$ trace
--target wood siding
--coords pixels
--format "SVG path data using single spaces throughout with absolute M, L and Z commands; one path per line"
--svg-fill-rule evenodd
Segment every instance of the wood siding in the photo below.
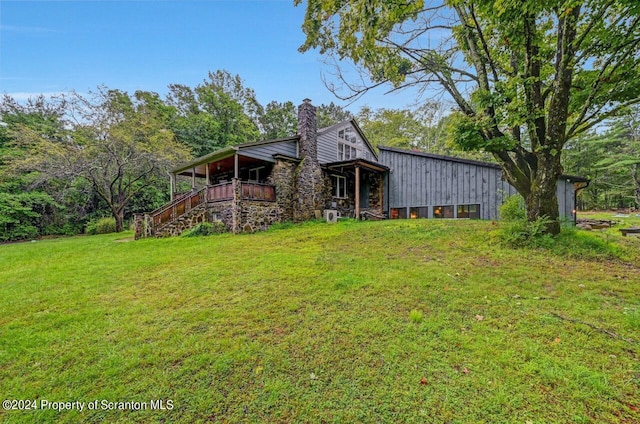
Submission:
M 250 157 L 270 162 L 275 162 L 273 155 L 276 154 L 280 154 L 293 157 L 297 157 L 297 141 L 281 141 L 283 142 L 278 142 L 266 144 L 258 144 L 255 146 L 244 146 L 240 148 L 239 154 Z
M 337 161 L 337 129 L 333 129 L 318 135 L 317 144 L 317 149 L 318 161 L 322 164 Z
M 317 154 L 319 163 L 323 164 L 338 161 L 338 131 L 348 126 L 351 126 L 355 129 L 350 122 L 344 122 L 320 130 L 317 139 Z M 375 153 L 370 149 L 366 143 L 362 139 L 362 148 L 369 152 L 371 156 L 370 160 L 375 161 Z
M 379 154 L 380 163 L 390 168 L 390 172 L 387 177 L 384 208 L 386 212 L 391 208 L 428 207 L 428 216 L 433 217 L 433 206 L 454 206 L 454 211 L 458 205 L 480 204 L 480 219 L 498 219 L 500 206 L 505 198 L 518 192 L 502 178 L 502 170 L 496 165 L 462 160 L 454 158 L 437 157 L 418 153 L 393 151 L 381 148 Z M 571 218 L 574 207 L 573 183 L 564 179 L 558 179 L 558 193 L 559 210 L 561 217 Z

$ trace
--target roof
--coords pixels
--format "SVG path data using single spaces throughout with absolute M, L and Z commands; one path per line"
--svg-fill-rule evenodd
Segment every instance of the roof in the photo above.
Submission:
M 406 154 L 440 160 L 443 160 L 452 162 L 463 163 L 492 168 L 501 169 L 500 165 L 495 163 L 475 160 L 456 157 L 450 156 L 441 155 L 418 151 L 402 149 L 390 147 L 382 146 L 378 146 L 378 149 L 382 151 L 388 151 L 397 153 Z
M 173 169 L 171 172 L 178 173 L 199 165 L 227 158 L 236 154 L 244 149 L 248 149 L 253 147 L 284 142 L 298 141 L 301 136 L 297 135 L 295 136 L 276 139 L 253 142 L 249 142 L 223 148 L 203 156 L 196 158 L 189 162 L 182 164 L 178 167 Z
M 379 150 L 411 155 L 446 161 L 469 164 L 479 166 L 497 169 L 502 169 L 500 165 L 495 163 L 481 161 L 435 154 L 411 150 L 401 149 L 383 146 L 378 146 Z M 571 175 L 563 175 L 558 178 L 565 179 L 569 182 L 589 182 L 590 180 L 584 177 Z
M 378 172 L 387 172 L 390 168 L 377 162 L 367 160 L 360 158 L 348 160 L 333 162 L 324 164 L 323 166 L 329 169 L 332 169 L 346 167 L 357 166 Z

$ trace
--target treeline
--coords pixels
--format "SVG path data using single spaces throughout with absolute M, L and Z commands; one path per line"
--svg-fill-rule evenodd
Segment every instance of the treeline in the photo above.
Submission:
M 640 209 L 640 105 L 634 105 L 627 110 L 625 114 L 608 122 L 603 126 L 590 134 L 570 141 L 563 152 L 565 172 L 577 175 L 585 176 L 591 179 L 589 186 L 578 199 L 578 208 L 583 209 Z
M 71 235 L 100 227 L 97 223 L 102 217 L 111 217 L 116 231 L 124 230 L 132 214 L 152 210 L 169 201 L 168 171 L 180 163 L 230 145 L 289 136 L 297 132 L 297 112 L 295 103 L 273 101 L 263 106 L 257 100 L 253 89 L 246 87 L 239 76 L 220 70 L 210 73 L 202 83 L 193 87 L 173 83 L 164 97 L 154 92 L 140 91 L 131 94 L 121 90 L 101 87 L 88 94 L 71 93 L 51 98 L 38 96 L 21 103 L 5 94 L 0 102 L 0 241 L 28 239 L 49 235 Z M 565 172 L 593 178 L 590 189 L 581 197 L 584 208 L 635 207 L 640 200 L 638 119 L 640 114 L 637 108 L 592 136 L 574 140 L 565 153 Z M 493 160 L 487 153 L 460 151 L 449 137 L 455 124 L 444 105 L 427 102 L 418 108 L 402 110 L 362 108 L 356 115 L 335 104 L 318 105 L 318 126 L 322 128 L 354 117 L 374 146 L 382 145 L 485 160 Z

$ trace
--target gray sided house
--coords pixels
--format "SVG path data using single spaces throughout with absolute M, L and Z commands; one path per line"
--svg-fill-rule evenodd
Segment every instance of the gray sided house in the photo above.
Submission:
M 201 222 L 217 222 L 233 233 L 263 230 L 275 223 L 288 221 L 299 222 L 311 219 L 343 217 L 380 219 L 423 218 L 465 218 L 496 219 L 498 207 L 506 196 L 516 191 L 502 179 L 501 168 L 493 164 L 383 147 L 376 152 L 354 120 L 348 120 L 320 130 L 316 126 L 316 108 L 307 99 L 298 108 L 298 134 L 287 138 L 242 144 L 221 149 L 182 165 L 170 173 L 171 202 L 152 212 L 135 216 L 136 238 L 178 235 Z M 564 177 L 559 180 L 558 193 L 561 216 L 572 217 L 576 189 L 587 180 L 577 177 Z M 190 190 L 177 192 L 178 182 L 189 184 Z

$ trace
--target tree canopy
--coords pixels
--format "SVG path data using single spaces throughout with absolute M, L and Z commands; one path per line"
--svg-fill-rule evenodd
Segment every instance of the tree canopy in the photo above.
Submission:
M 552 233 L 560 232 L 556 191 L 557 179 L 562 173 L 561 154 L 568 140 L 586 132 L 640 100 L 640 3 L 635 0 L 526 0 L 518 1 L 486 0 L 462 0 L 395 2 L 376 0 L 354 2 L 340 1 L 308 0 L 303 28 L 307 38 L 300 51 L 316 48 L 338 62 L 349 59 L 369 81 L 358 85 L 340 73 L 338 77 L 342 83 L 335 92 L 344 99 L 362 96 L 370 88 L 387 84 L 394 90 L 412 86 L 419 86 L 426 96 L 431 88 L 444 91 L 457 106 L 457 112 L 453 115 L 452 136 L 461 147 L 468 150 L 481 149 L 490 153 L 501 163 L 506 179 L 525 197 L 528 219 L 534 220 L 545 215 L 552 220 L 546 231 Z

